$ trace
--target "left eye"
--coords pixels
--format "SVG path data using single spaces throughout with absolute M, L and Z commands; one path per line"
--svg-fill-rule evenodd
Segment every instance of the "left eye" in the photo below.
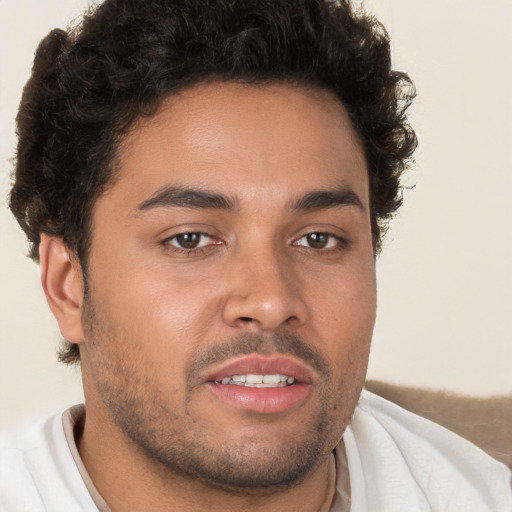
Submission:
M 328 233 L 318 232 L 310 233 L 300 238 L 294 245 L 316 249 L 329 249 L 337 247 L 341 242 L 340 238 Z
M 203 247 L 212 243 L 212 237 L 204 233 L 198 232 L 188 232 L 175 235 L 166 240 L 165 242 L 171 245 L 180 249 L 189 250 L 197 249 Z

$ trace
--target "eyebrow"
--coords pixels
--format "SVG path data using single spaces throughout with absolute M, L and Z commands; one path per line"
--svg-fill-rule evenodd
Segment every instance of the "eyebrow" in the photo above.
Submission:
M 323 190 L 313 191 L 301 197 L 293 203 L 291 209 L 296 212 L 304 212 L 321 210 L 341 206 L 355 206 L 364 213 L 365 209 L 362 202 L 356 193 L 349 188 L 344 188 L 329 190 Z
M 161 207 L 181 207 L 195 209 L 202 209 L 225 210 L 232 211 L 238 208 L 235 200 L 224 195 L 217 193 L 205 190 L 180 187 L 164 187 L 156 192 L 153 196 L 143 201 L 138 207 L 139 212 Z
M 195 209 L 206 209 L 232 211 L 238 210 L 238 203 L 235 199 L 219 193 L 206 190 L 188 188 L 184 187 L 169 186 L 158 190 L 154 195 L 139 204 L 138 211 L 144 211 L 164 207 L 181 207 Z M 292 202 L 290 209 L 295 212 L 308 212 L 343 206 L 356 206 L 360 211 L 365 211 L 363 204 L 355 192 L 347 187 L 333 190 L 321 190 L 313 191 Z

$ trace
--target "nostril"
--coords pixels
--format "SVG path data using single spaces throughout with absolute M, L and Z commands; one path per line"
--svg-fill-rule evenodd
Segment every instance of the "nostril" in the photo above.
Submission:
M 249 323 L 253 321 L 253 319 L 249 317 L 240 317 L 240 320 L 246 323 Z

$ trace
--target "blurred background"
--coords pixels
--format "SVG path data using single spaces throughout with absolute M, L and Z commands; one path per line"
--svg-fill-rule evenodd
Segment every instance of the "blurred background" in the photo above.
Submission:
M 395 69 L 408 72 L 417 86 L 418 96 L 409 116 L 420 141 L 412 170 L 407 173 L 404 205 L 392 223 L 378 262 L 378 312 L 368 377 L 394 383 L 447 390 L 477 396 L 512 393 L 512 202 L 512 69 L 510 57 L 512 49 L 512 0 L 464 0 L 365 0 L 362 4 L 382 21 L 391 35 Z M 28 247 L 24 236 L 6 207 L 15 145 L 14 121 L 22 88 L 29 75 L 34 51 L 40 39 L 54 27 L 64 28 L 92 2 L 81 0 L 0 0 L 0 428 L 56 411 L 83 399 L 79 371 L 56 363 L 55 350 L 61 337 L 39 286 L 39 268 L 25 256 Z

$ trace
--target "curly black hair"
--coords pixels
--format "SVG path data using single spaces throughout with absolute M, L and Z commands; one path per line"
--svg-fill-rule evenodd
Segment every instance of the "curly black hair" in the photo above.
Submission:
M 375 18 L 352 8 L 349 0 L 107 0 L 85 15 L 80 25 L 68 32 L 55 29 L 43 39 L 36 52 L 32 74 L 25 87 L 17 118 L 18 147 L 10 207 L 30 241 L 30 256 L 37 261 L 41 232 L 59 236 L 78 257 L 85 272 L 89 245 L 91 212 L 95 201 L 116 178 L 115 159 L 120 142 L 137 119 L 154 115 L 164 98 L 189 86 L 208 81 L 232 81 L 255 84 L 277 82 L 325 89 L 335 94 L 346 109 L 363 145 L 369 173 L 372 228 L 376 252 L 380 249 L 382 234 L 388 220 L 401 204 L 400 178 L 418 142 L 404 115 L 416 92 L 407 74 L 391 69 L 389 38 L 385 29 Z M 63 362 L 78 362 L 78 345 L 68 344 L 60 355 Z

